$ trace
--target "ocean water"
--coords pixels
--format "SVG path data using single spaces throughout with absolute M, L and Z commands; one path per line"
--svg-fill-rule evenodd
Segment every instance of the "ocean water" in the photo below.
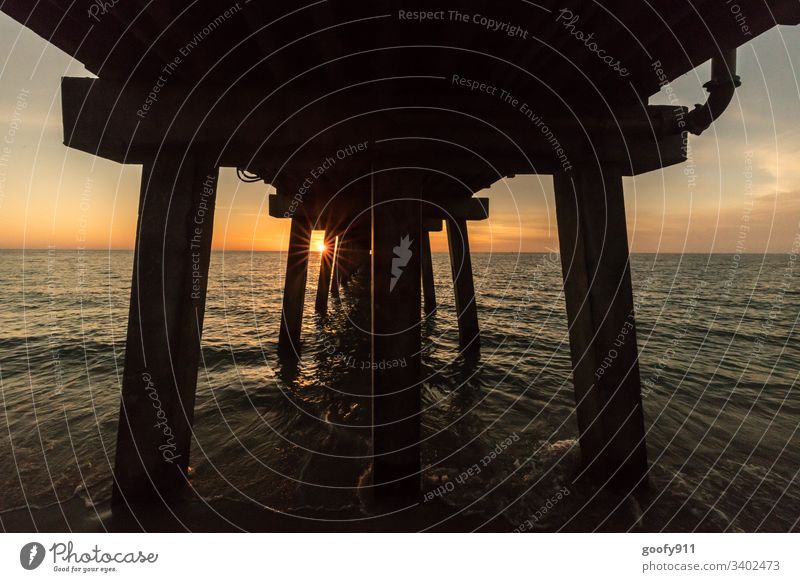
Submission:
M 481 521 L 498 517 L 521 530 L 798 531 L 800 515 L 800 419 L 798 317 L 800 313 L 800 266 L 791 255 L 634 255 L 632 261 L 651 479 L 650 490 L 630 499 L 574 480 L 579 466 L 567 330 L 558 257 L 546 254 L 475 254 L 473 258 L 482 337 L 482 359 L 477 366 L 459 359 L 448 255 L 434 254 L 439 311 L 423 324 L 425 382 L 423 389 L 423 504 L 435 501 L 452 514 Z M 322 318 L 312 311 L 319 256 L 312 254 L 303 329 L 303 358 L 295 368 L 282 365 L 276 356 L 284 256 L 280 253 L 227 252 L 213 254 L 194 427 L 192 486 L 205 501 L 234 500 L 311 520 L 332 510 L 355 519 L 370 512 L 358 487 L 369 469 L 370 425 L 368 339 L 359 329 L 368 328 L 366 282 L 357 276 Z M 66 504 L 82 508 L 69 523 L 100 518 L 108 505 L 119 402 L 132 258 L 130 251 L 0 251 L 0 522 L 31 508 L 42 514 L 64 512 Z

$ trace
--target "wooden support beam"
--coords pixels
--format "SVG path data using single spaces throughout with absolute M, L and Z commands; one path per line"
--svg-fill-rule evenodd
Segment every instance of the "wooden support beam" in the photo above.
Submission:
M 420 494 L 420 323 L 421 319 L 420 258 L 420 202 L 405 196 L 390 198 L 388 194 L 397 194 L 399 181 L 376 175 L 372 214 L 372 320 L 373 444 L 374 448 L 373 477 L 376 502 L 389 505 L 401 505 L 417 502 Z
M 436 218 L 424 215 L 423 213 L 422 226 L 422 230 L 429 232 L 441 232 L 443 229 L 443 222 L 442 218 Z
M 332 276 L 330 293 L 333 298 L 340 298 L 339 273 L 339 265 L 341 250 L 340 246 L 341 240 L 341 236 L 335 236 L 335 245 L 332 263 Z
M 311 232 L 311 224 L 302 216 L 296 216 L 292 218 L 289 242 L 279 337 L 278 348 L 283 355 L 297 357 L 300 353 L 300 343 L 308 265 L 308 260 Z
M 459 342 L 461 353 L 468 358 L 473 359 L 480 356 L 480 335 L 474 287 L 473 275 L 467 227 L 465 219 L 448 218 L 447 223 L 447 233 L 454 287 L 454 297 L 459 329 Z
M 436 303 L 435 284 L 432 261 L 429 232 L 426 230 L 422 230 L 420 238 L 421 266 L 425 316 L 429 317 L 435 314 L 437 306 Z
M 442 219 L 455 218 L 470 221 L 480 221 L 488 219 L 489 215 L 489 198 L 465 197 L 461 196 L 452 198 L 443 203 L 439 203 L 435 205 L 427 204 L 424 211 L 426 218 Z
M 491 132 L 481 123 L 455 123 L 439 109 L 392 107 L 408 103 L 408 97 L 392 91 L 381 92 L 381 108 L 374 103 L 376 93 L 368 93 L 369 105 L 387 113 L 363 116 L 365 103 L 346 92 L 315 102 L 316 95 L 303 92 L 280 101 L 265 100 L 259 87 L 231 91 L 229 85 L 202 87 L 169 82 L 158 94 L 158 105 L 143 111 L 144 97 L 152 90 L 152 83 L 116 83 L 108 80 L 64 77 L 61 87 L 65 145 L 120 163 L 142 163 L 155 147 L 193 143 L 220 150 L 220 165 L 272 168 L 292 159 L 291 165 L 302 177 L 333 152 L 349 144 L 358 143 L 385 119 L 403 136 L 436 134 L 462 146 L 457 150 L 445 144 L 421 146 L 407 139 L 383 141 L 368 146 L 371 153 L 391 156 L 396 166 L 426 166 L 435 158 L 437 169 L 461 176 L 465 165 L 472 169 L 478 158 L 462 154 L 469 150 L 489 162 L 487 167 L 502 168 L 502 174 L 551 173 L 601 154 L 605 163 L 619 163 L 626 175 L 636 175 L 687 160 L 682 135 L 659 136 L 658 128 L 677 113 L 674 105 L 653 106 L 578 118 L 571 112 L 556 109 L 538 111 L 561 144 L 558 149 L 542 131 L 532 131 L 513 108 L 499 107 L 475 93 L 448 93 L 437 97 L 455 108 L 453 99 L 463 99 L 465 108 L 457 107 L 458 111 L 471 111 L 492 128 Z M 350 179 L 363 173 L 367 157 L 353 157 L 347 165 L 353 172 Z M 330 127 L 330 110 L 349 122 Z M 292 103 L 315 103 L 298 117 Z M 265 144 L 263 128 L 281 127 Z M 312 142 L 301 136 L 318 135 Z
M 218 170 L 211 161 L 175 150 L 165 152 L 143 167 L 126 346 L 121 407 L 116 452 L 112 501 L 115 505 L 171 499 L 184 488 L 189 460 L 193 415 L 205 304 Z
M 557 216 L 572 359 L 580 443 L 587 474 L 604 484 L 629 491 L 646 483 L 647 463 L 636 336 L 621 172 L 617 168 L 587 164 L 554 176 Z
M 331 287 L 331 275 L 335 249 L 336 238 L 334 232 L 330 229 L 326 229 L 324 237 L 324 248 L 320 258 L 320 265 L 318 283 L 315 304 L 315 310 L 319 313 L 323 314 L 327 312 L 329 291 Z
M 289 218 L 300 210 L 308 216 L 318 216 L 322 217 L 324 210 L 335 216 L 360 213 L 359 200 L 350 204 L 339 201 L 335 207 L 324 200 L 310 197 L 302 199 L 296 197 L 296 189 L 290 190 L 281 189 L 278 193 L 268 195 L 268 209 L 269 215 L 275 218 Z M 489 199 L 484 197 L 449 196 L 443 200 L 436 200 L 436 204 L 426 204 L 423 208 L 423 224 L 429 223 L 434 226 L 438 222 L 438 227 L 433 226 L 427 230 L 440 231 L 442 220 L 451 217 L 459 218 L 471 221 L 481 221 L 489 218 Z M 324 221 L 325 217 L 318 220 Z

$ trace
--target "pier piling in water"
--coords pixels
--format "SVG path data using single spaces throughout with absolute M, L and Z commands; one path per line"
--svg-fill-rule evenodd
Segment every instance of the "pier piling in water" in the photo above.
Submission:
M 205 156 L 170 149 L 143 166 L 126 346 L 120 415 L 114 471 L 113 501 L 114 505 L 171 499 L 185 487 L 189 458 L 193 416 L 204 314 L 216 192 L 217 170 Z
M 334 248 L 332 262 L 332 268 L 330 292 L 331 297 L 338 299 L 340 297 L 339 274 L 339 264 L 341 251 L 340 247 L 341 241 L 341 236 L 337 235 L 335 238 Z
M 422 282 L 424 299 L 424 312 L 426 317 L 430 317 L 435 314 L 437 306 L 436 301 L 435 286 L 435 282 L 433 270 L 432 257 L 430 242 L 430 231 L 426 228 L 421 232 L 420 243 Z
M 416 503 L 420 495 L 420 406 L 421 299 L 420 250 L 421 229 L 420 200 L 402 196 L 391 198 L 388 194 L 397 192 L 400 181 L 390 180 L 388 176 L 379 173 L 374 179 L 376 183 L 372 209 L 372 356 L 373 408 L 373 479 L 375 498 L 378 502 L 391 505 Z
M 615 166 L 587 162 L 568 172 L 557 173 L 554 177 L 558 229 L 570 339 L 580 444 L 586 472 L 599 482 L 629 491 L 646 484 L 647 463 L 633 300 L 621 172 Z
M 311 223 L 303 216 L 293 216 L 291 222 L 287 259 L 278 346 L 283 355 L 299 355 L 302 323 L 308 266 L 308 259 L 311 234 Z
M 480 336 L 474 287 L 473 275 L 466 220 L 462 218 L 448 217 L 447 222 L 447 236 L 449 247 L 454 289 L 454 298 L 458 323 L 459 339 L 459 346 L 462 354 L 468 358 L 477 358 L 480 354 Z
M 331 276 L 335 250 L 335 246 L 336 238 L 334 232 L 329 228 L 325 230 L 324 241 L 324 247 L 320 255 L 320 265 L 317 290 L 315 305 L 315 309 L 318 313 L 323 314 L 327 312 L 329 292 L 331 287 Z

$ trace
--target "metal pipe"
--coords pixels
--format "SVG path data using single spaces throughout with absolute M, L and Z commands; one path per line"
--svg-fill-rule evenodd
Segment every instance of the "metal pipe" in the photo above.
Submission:
M 711 125 L 724 111 L 732 100 L 736 88 L 742 84 L 736 72 L 736 49 L 730 49 L 718 56 L 712 57 L 711 74 L 711 80 L 703 86 L 709 94 L 707 102 L 702 105 L 696 105 L 694 109 L 686 115 L 686 130 L 695 135 L 699 135 Z

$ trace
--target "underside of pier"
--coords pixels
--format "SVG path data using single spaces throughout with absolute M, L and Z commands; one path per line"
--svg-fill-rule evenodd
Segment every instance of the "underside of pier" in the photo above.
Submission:
M 313 305 L 323 315 L 356 271 L 369 274 L 371 301 L 373 464 L 368 487 L 377 505 L 412 506 L 420 496 L 421 324 L 437 313 L 429 235 L 446 227 L 461 356 L 480 362 L 480 297 L 475 294 L 469 242 L 469 224 L 489 218 L 489 201 L 474 194 L 505 178 L 523 174 L 553 175 L 583 474 L 603 486 L 631 492 L 646 486 L 648 473 L 622 179 L 686 161 L 688 107 L 647 104 L 665 84 L 712 58 L 731 66 L 730 51 L 778 24 L 800 22 L 798 2 L 741 0 L 745 28 L 724 2 L 660 0 L 640 3 L 540 2 L 418 2 L 329 0 L 301 5 L 290 1 L 225 3 L 217 1 L 91 4 L 47 0 L 38 2 L 5 1 L 2 10 L 80 61 L 97 78 L 64 78 L 61 85 L 65 145 L 122 164 L 141 164 L 143 168 L 116 459 L 114 501 L 119 505 L 156 501 L 170 504 L 186 487 L 218 168 L 228 166 L 273 187 L 268 213 L 290 223 L 279 345 L 281 359 L 303 357 L 302 322 L 311 231 L 324 230 L 326 244 Z M 152 395 L 160 401 L 178 446 L 165 457 L 160 432 L 152 427 Z M 400 368 L 379 365 L 395 359 L 408 363 Z

